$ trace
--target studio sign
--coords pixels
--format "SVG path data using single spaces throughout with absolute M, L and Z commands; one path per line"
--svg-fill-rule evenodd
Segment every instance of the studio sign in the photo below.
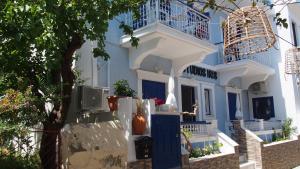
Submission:
M 205 77 L 213 79 L 217 79 L 217 72 L 216 72 L 212 70 L 207 69 L 195 66 L 189 66 L 184 72 L 189 74 L 193 74 L 193 75 Z

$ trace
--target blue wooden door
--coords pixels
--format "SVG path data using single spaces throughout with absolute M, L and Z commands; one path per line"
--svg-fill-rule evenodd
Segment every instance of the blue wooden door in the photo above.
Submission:
M 229 91 L 228 96 L 228 100 L 229 114 L 230 120 L 236 120 L 235 116 L 236 112 L 236 102 L 237 94 L 235 93 L 230 93 Z
M 155 169 L 180 169 L 181 167 L 181 155 L 180 132 L 180 120 L 179 116 L 173 115 L 152 115 L 151 118 L 151 135 L 153 140 L 152 151 L 152 168 Z

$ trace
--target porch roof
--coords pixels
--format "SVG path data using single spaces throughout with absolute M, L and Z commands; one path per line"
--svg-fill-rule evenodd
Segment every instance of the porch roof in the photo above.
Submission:
M 241 77 L 241 88 L 244 90 L 248 89 L 250 85 L 256 82 L 264 81 L 271 75 L 275 74 L 275 70 L 271 67 L 265 65 L 255 61 L 247 59 L 245 59 L 225 64 L 217 65 L 216 67 L 216 71 L 220 73 L 220 84 L 223 86 L 227 86 L 230 81 L 231 80 L 237 77 Z

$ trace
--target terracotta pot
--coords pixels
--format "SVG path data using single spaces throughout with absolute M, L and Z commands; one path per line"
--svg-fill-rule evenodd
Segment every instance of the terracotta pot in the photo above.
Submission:
M 118 109 L 118 98 L 120 97 L 116 96 L 109 96 L 108 98 L 107 96 L 108 104 L 109 108 L 111 112 L 113 111 L 117 111 Z
M 144 134 L 144 133 L 146 129 L 146 120 L 143 114 L 142 113 L 138 113 L 133 117 L 132 122 L 132 131 L 134 135 L 140 135 Z

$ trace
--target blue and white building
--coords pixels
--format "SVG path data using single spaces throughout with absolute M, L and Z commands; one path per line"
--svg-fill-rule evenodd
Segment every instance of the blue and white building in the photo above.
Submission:
M 109 93 L 113 96 L 113 85 L 117 80 L 124 79 L 128 80 L 132 88 L 136 91 L 138 96 L 143 99 L 156 98 L 166 100 L 169 75 L 172 67 L 175 71 L 175 95 L 177 99 L 179 112 L 194 112 L 193 105 L 197 104 L 199 108 L 194 118 L 183 117 L 182 124 L 187 128 L 199 129 L 202 123 L 212 124 L 217 123 L 218 129 L 229 136 L 232 131 L 231 121 L 236 119 L 236 112 L 240 110 L 245 127 L 253 131 L 257 131 L 259 136 L 264 139 L 269 139 L 263 135 L 270 133 L 265 131 L 280 128 L 282 121 L 288 118 L 293 118 L 293 125 L 300 129 L 300 93 L 295 76 L 285 74 L 285 50 L 292 48 L 292 44 L 298 45 L 300 41 L 300 4 L 278 5 L 267 11 L 268 17 L 274 32 L 279 37 L 274 46 L 267 51 L 244 58 L 229 58 L 223 55 L 223 40 L 222 23 L 228 15 L 223 11 L 209 11 L 203 14 L 198 12 L 196 8 L 179 0 L 162 1 L 158 0 L 150 0 L 140 8 L 141 18 L 133 21 L 131 13 L 125 14 L 110 22 L 106 38 L 106 49 L 111 57 L 109 61 L 104 61 L 99 58 L 93 58 L 91 50 L 96 43 L 87 41 L 77 53 L 81 56 L 76 65 L 81 74 L 81 78 L 86 85 L 109 89 Z M 123 21 L 132 26 L 135 37 L 139 38 L 139 44 L 137 48 L 131 46 L 130 37 L 124 34 L 119 28 L 119 21 Z M 273 19 L 275 13 L 280 11 L 283 18 L 287 18 L 288 28 L 277 26 Z

